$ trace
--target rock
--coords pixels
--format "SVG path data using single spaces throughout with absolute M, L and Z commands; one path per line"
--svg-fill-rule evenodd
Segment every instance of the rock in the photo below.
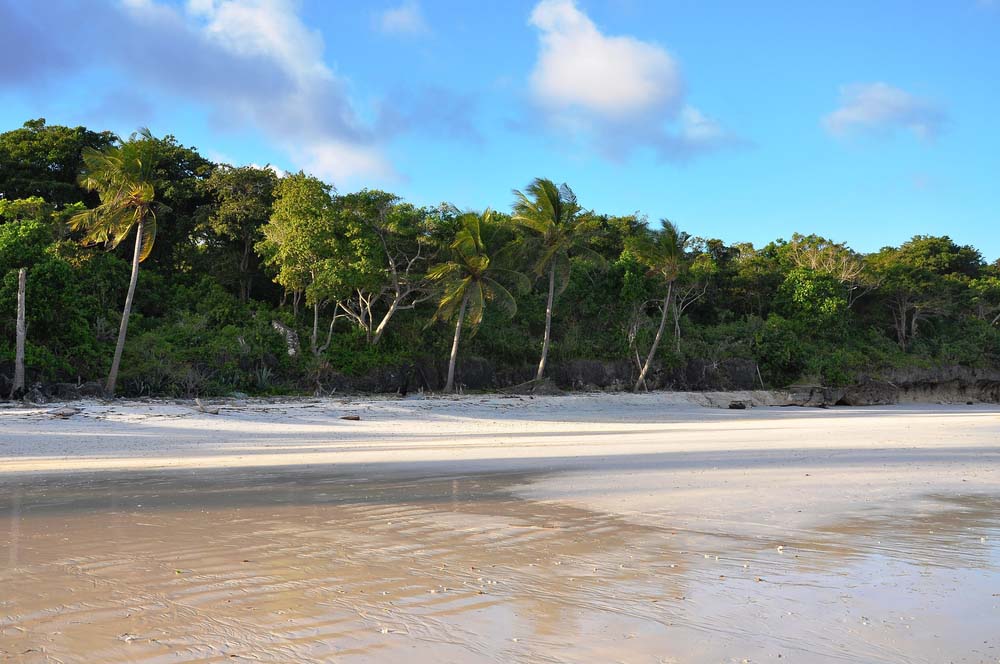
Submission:
M 794 385 L 789 387 L 789 399 L 787 405 L 807 407 L 826 407 L 837 404 L 844 395 L 844 390 L 840 388 L 827 387 L 818 385 Z
M 750 402 L 742 400 L 737 400 L 729 402 L 728 409 L 739 410 L 749 409 L 751 405 Z
M 509 388 L 503 391 L 509 394 L 544 395 L 557 395 L 563 393 L 552 379 L 546 378 L 541 380 L 531 380 Z
M 103 397 L 105 394 L 104 385 L 97 381 L 89 381 L 82 384 L 77 388 L 82 397 Z
M 49 398 L 41 384 L 36 384 L 24 393 L 23 400 L 31 403 L 40 404 L 44 404 L 49 402 Z
M 898 403 L 899 399 L 899 387 L 889 382 L 865 378 L 860 383 L 845 388 L 843 396 L 838 400 L 837 405 L 856 406 L 887 405 Z
M 80 392 L 79 386 L 73 383 L 55 383 L 48 388 L 48 392 L 54 399 L 64 401 L 80 399 L 82 396 Z

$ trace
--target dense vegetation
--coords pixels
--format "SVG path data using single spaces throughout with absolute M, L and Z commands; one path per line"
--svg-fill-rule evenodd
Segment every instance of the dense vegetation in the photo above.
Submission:
M 38 119 L 0 136 L 0 374 L 13 375 L 17 269 L 27 268 L 27 371 L 29 384 L 106 380 L 121 338 L 118 394 L 147 395 L 308 392 L 334 385 L 338 379 L 423 361 L 445 366 L 481 357 L 509 377 L 542 377 L 550 367 L 581 359 L 615 361 L 630 367 L 629 386 L 662 385 L 653 376 L 695 362 L 747 361 L 769 387 L 802 381 L 841 384 L 894 368 L 913 366 L 1000 367 L 1000 261 L 988 265 L 977 250 L 943 237 L 919 236 L 867 256 L 816 235 L 797 235 L 759 247 L 697 236 L 697 229 L 589 211 L 567 186 L 541 179 L 528 183 L 494 211 L 462 212 L 448 204 L 422 209 L 376 189 L 345 194 L 303 172 L 279 177 L 270 169 L 216 165 L 174 139 L 141 133 L 123 140 L 109 133 L 50 125 Z

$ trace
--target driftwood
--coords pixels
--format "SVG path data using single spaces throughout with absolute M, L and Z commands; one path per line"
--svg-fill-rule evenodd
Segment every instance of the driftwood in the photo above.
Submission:
M 47 411 L 46 414 L 56 418 L 66 419 L 79 413 L 83 410 L 75 407 L 62 407 Z
M 345 415 L 340 417 L 340 419 L 344 420 L 353 421 L 360 421 L 360 416 L 356 415 Z
M 200 400 L 196 398 L 195 401 L 196 405 L 195 410 L 202 413 L 214 415 L 218 415 L 221 410 L 219 407 L 205 407 Z

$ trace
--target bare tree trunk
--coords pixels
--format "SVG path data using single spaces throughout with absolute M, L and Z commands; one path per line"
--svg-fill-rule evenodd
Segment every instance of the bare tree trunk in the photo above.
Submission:
M 991 320 L 991 325 L 996 325 L 999 321 L 1000 323 L 1000 313 L 999 313 Z
M 645 385 L 645 378 L 655 357 L 657 349 L 663 334 L 669 314 L 669 310 L 672 294 L 672 283 L 668 285 L 668 291 L 666 296 L 663 301 L 663 306 L 660 324 L 645 362 L 633 390 L 634 392 L 638 392 L 641 386 Z
M 130 281 L 122 317 L 115 351 L 105 390 L 108 397 L 114 398 L 116 385 L 121 359 L 123 353 L 135 290 L 137 283 L 144 230 L 144 219 L 140 218 L 137 227 L 135 244 L 132 261 L 132 267 Z
M 398 308 L 400 302 L 400 298 L 394 297 L 388 309 L 376 329 L 370 343 L 374 345 L 378 344 L 387 326 L 389 321 Z
M 24 365 L 26 329 L 25 316 L 26 284 L 26 268 L 20 268 L 18 275 L 16 334 L 15 364 L 13 381 L 10 398 L 14 399 L 24 391 Z
M 457 356 L 464 317 L 470 293 L 466 291 L 459 310 L 450 358 L 446 384 L 444 389 L 445 393 L 454 391 L 454 378 Z
M 541 356 L 536 376 L 536 380 L 541 380 L 543 376 L 550 344 L 551 330 L 551 324 L 555 285 L 555 264 L 553 260 L 549 273 L 549 286 L 546 313 L 546 318 L 544 336 Z
M 314 356 L 318 356 L 318 335 L 319 313 L 319 302 L 313 304 L 313 322 L 311 338 L 311 349 Z

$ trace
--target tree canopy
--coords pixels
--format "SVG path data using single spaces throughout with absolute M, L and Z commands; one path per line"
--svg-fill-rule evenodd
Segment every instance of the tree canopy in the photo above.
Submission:
M 581 366 L 600 366 L 622 388 L 688 386 L 712 367 L 745 367 L 743 383 L 777 387 L 801 381 L 835 385 L 910 367 L 959 366 L 1000 370 L 1000 260 L 988 264 L 980 252 L 945 235 L 901 237 L 899 244 L 865 254 L 836 239 L 805 232 L 757 246 L 731 238 L 699 237 L 698 220 L 650 222 L 640 213 L 620 217 L 584 208 L 571 188 L 539 177 L 493 212 L 463 211 L 451 204 L 418 206 L 387 190 L 343 191 L 305 172 L 282 174 L 270 168 L 217 164 L 172 137 L 139 133 L 123 140 L 106 131 L 54 126 L 35 120 L 0 135 L 0 384 L 9 375 L 13 356 L 17 270 L 27 268 L 27 364 L 29 384 L 96 380 L 120 357 L 119 395 L 183 395 L 326 391 L 347 383 L 379 385 L 412 374 L 430 389 L 443 387 L 450 372 L 455 390 L 470 380 L 497 387 L 549 376 L 563 385 L 577 385 Z M 121 324 L 131 316 L 131 330 L 125 338 Z

